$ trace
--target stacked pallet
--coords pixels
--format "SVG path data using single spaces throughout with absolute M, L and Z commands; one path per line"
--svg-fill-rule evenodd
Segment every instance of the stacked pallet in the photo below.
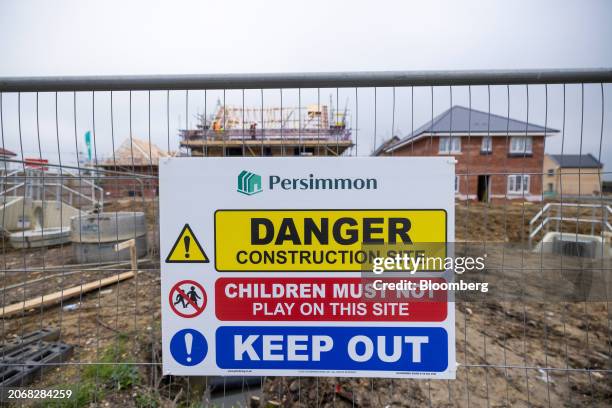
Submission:
M 0 344 L 0 401 L 5 401 L 5 394 L 10 387 L 22 387 L 41 377 L 45 372 L 68 360 L 73 353 L 73 346 L 57 341 L 59 337 L 59 329 L 42 328 L 42 329 Z

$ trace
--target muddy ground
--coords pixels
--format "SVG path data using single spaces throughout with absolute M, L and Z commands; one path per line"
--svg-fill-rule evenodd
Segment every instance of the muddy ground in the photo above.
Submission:
M 456 304 L 456 323 L 457 379 L 452 381 L 268 377 L 264 380 L 262 400 L 293 407 L 331 406 L 395 407 L 428 405 L 438 406 L 612 406 L 611 310 L 606 299 L 610 283 L 610 264 L 566 257 L 543 256 L 526 251 L 522 245 L 530 218 L 542 207 L 538 205 L 487 206 L 476 204 L 457 206 L 456 219 L 457 241 L 489 242 L 487 272 L 491 277 L 500 274 L 498 281 L 520 285 L 523 296 L 488 296 L 484 299 L 458 300 Z M 159 367 L 160 315 L 159 264 L 156 248 L 156 210 L 151 204 L 128 200 L 107 207 L 106 211 L 146 209 L 150 228 L 151 255 L 141 263 L 136 278 L 70 299 L 57 306 L 29 311 L 0 321 L 0 337 L 7 339 L 44 327 L 61 328 L 61 341 L 76 346 L 69 362 L 45 374 L 30 387 L 78 383 L 86 363 L 98 361 L 106 349 L 114 347 L 119 336 L 127 335 L 128 352 L 116 359 L 118 363 L 135 362 L 141 382 L 127 389 L 115 389 L 95 398 L 95 406 L 194 405 L 201 394 L 202 386 L 192 379 L 162 377 Z M 75 266 L 71 245 L 42 250 L 15 250 L 2 247 L 0 281 L 0 304 L 6 305 L 103 278 L 130 269 L 126 264 L 102 268 L 98 266 Z M 588 291 L 595 294 L 586 302 L 554 294 L 576 292 L 576 277 L 568 278 L 567 271 L 591 271 L 578 277 L 589 282 Z M 559 283 L 550 294 L 551 280 Z M 144 400 L 137 396 L 144 393 L 152 398 Z

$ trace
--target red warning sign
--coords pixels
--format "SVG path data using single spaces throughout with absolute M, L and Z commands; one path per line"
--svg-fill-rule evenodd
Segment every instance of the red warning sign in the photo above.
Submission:
M 205 309 L 207 302 L 207 295 L 202 285 L 192 280 L 184 280 L 175 284 L 170 291 L 169 300 L 171 309 L 179 316 L 187 318 L 195 317 L 201 314 Z
M 220 278 L 215 281 L 215 312 L 218 319 L 224 321 L 372 321 L 435 322 L 443 321 L 447 316 L 447 291 L 420 289 L 420 280 L 427 280 L 437 283 L 445 282 L 442 278 L 328 278 Z M 386 283 L 399 284 L 401 281 L 407 287 L 409 282 L 413 289 L 403 288 L 380 290 L 379 285 Z

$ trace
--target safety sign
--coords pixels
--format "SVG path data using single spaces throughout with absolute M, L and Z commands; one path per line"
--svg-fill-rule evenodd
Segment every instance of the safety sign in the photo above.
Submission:
M 447 259 L 453 256 L 451 243 L 454 239 L 454 159 L 446 157 L 368 157 L 212 158 L 173 157 L 160 159 L 160 240 L 163 373 L 168 375 L 221 376 L 308 376 L 455 379 L 455 309 L 447 292 L 423 284 L 452 282 L 454 273 L 444 263 L 424 262 L 429 259 Z M 396 255 L 424 260 L 409 267 L 374 273 L 373 265 Z
M 420 290 L 420 283 L 424 278 L 307 278 L 230 278 L 217 279 L 215 284 L 216 316 L 221 321 L 416 321 L 442 321 L 446 318 L 447 308 L 447 295 L 446 291 Z M 412 282 L 415 289 L 386 290 L 381 288 L 383 283 Z M 439 283 L 444 280 L 432 278 L 430 281 Z
M 215 266 L 218 271 L 360 271 L 372 256 L 384 256 L 382 245 L 387 244 L 394 248 L 399 245 L 414 246 L 414 242 L 430 244 L 446 242 L 446 211 L 437 209 L 427 210 L 283 210 L 268 209 L 264 210 L 216 210 L 215 215 Z M 424 256 L 433 254 L 424 252 Z
M 169 300 L 171 309 L 179 316 L 187 318 L 195 317 L 203 312 L 207 304 L 207 299 L 206 292 L 202 286 L 198 282 L 191 280 L 182 280 L 173 286 L 170 292 Z
M 448 338 L 447 332 L 440 328 L 406 327 L 296 327 L 261 326 L 246 327 L 226 326 L 216 330 L 216 344 L 226 344 L 217 353 L 217 362 L 220 367 L 230 369 L 254 369 L 345 370 L 439 372 L 446 369 L 448 364 L 447 348 Z
M 170 342 L 170 351 L 175 361 L 184 366 L 193 366 L 202 362 L 206 356 L 208 351 L 208 345 L 206 339 L 199 331 L 192 329 L 183 329 L 174 334 Z
M 208 263 L 209 260 L 198 240 L 195 236 L 189 224 L 185 224 L 168 255 L 165 261 L 167 263 Z

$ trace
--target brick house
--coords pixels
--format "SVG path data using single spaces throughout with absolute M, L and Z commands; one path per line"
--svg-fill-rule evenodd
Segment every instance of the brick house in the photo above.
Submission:
M 104 191 L 107 199 L 121 198 L 139 196 L 150 198 L 156 197 L 158 193 L 158 166 L 160 158 L 168 157 L 172 155 L 153 144 L 141 139 L 132 137 L 125 140 L 114 153 L 112 157 L 97 165 L 98 168 L 107 172 L 100 180 L 100 184 Z
M 549 197 L 566 196 L 591 195 L 598 195 L 601 191 L 602 169 L 604 165 L 591 154 L 582 155 L 576 154 L 552 155 L 545 155 L 544 164 L 545 175 L 544 178 L 544 194 Z
M 453 106 L 407 136 L 376 150 L 374 155 L 395 156 L 453 156 L 457 161 L 456 167 L 455 190 L 457 199 L 467 200 L 489 201 L 516 200 L 542 201 L 542 181 L 545 139 L 560 131 L 494 114 L 460 106 Z

